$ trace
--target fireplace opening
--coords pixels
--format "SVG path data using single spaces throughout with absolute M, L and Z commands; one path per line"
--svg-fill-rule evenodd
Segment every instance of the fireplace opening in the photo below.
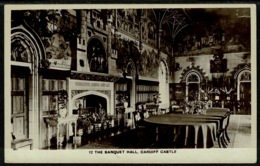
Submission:
M 94 95 L 88 95 L 83 98 L 83 108 L 86 109 L 87 112 L 93 112 L 100 113 L 100 111 L 104 110 L 106 114 L 107 112 L 107 102 L 106 98 L 100 96 Z

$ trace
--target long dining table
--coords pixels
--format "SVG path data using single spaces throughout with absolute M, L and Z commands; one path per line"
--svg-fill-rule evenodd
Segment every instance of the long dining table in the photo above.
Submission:
M 217 135 L 219 130 L 223 128 L 223 121 L 226 117 L 227 113 L 229 113 L 229 109 L 225 108 L 208 108 L 205 114 L 179 114 L 171 113 L 154 116 L 152 116 L 144 120 L 148 125 L 155 127 L 156 137 L 156 141 L 164 142 L 169 142 L 169 140 L 176 144 L 180 147 L 185 148 L 209 148 L 214 146 L 214 142 L 218 139 Z

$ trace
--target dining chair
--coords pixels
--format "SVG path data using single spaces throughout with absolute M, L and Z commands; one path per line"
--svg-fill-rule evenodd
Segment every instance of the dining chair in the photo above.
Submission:
M 94 130 L 93 137 L 94 135 L 94 140 L 100 140 L 101 138 L 101 124 L 97 123 L 95 124 L 94 125 Z
M 16 150 L 23 147 L 30 146 L 30 150 L 34 149 L 33 148 L 33 140 L 28 138 L 20 139 L 16 139 L 16 137 L 12 131 L 11 136 L 12 136 L 11 147 L 13 150 Z
M 229 111 L 223 116 L 220 128 L 218 131 L 218 144 L 220 148 L 227 148 L 228 144 L 229 141 L 230 143 L 230 139 L 227 133 L 227 129 L 229 125 L 230 113 L 230 111 Z
M 135 111 L 133 112 L 134 122 L 135 128 L 145 128 L 145 126 L 143 122 L 144 118 L 144 114 L 137 111 Z
M 26 146 L 30 146 L 30 150 L 34 149 L 33 148 L 33 140 L 31 139 L 25 138 L 27 139 L 12 140 L 11 142 L 11 146 L 13 150 L 17 150 L 18 149 Z
M 227 129 L 229 125 L 230 119 L 230 117 L 232 113 L 230 110 L 227 115 L 227 122 L 225 126 L 224 132 L 224 136 L 227 140 L 230 144 L 230 139 L 227 132 Z
M 150 115 L 146 116 L 148 112 L 148 111 L 145 106 L 141 105 L 142 106 L 137 106 L 137 110 L 133 112 L 134 123 L 136 136 L 138 139 L 142 139 L 142 138 L 146 139 L 149 138 L 150 145 L 146 145 L 149 147 L 150 147 L 154 146 L 157 138 L 157 130 L 152 126 L 148 126 L 148 124 L 143 120 L 145 119 L 152 115 Z M 150 143 L 150 139 L 152 138 L 152 141 Z M 154 138 L 156 139 L 153 140 L 153 138 Z

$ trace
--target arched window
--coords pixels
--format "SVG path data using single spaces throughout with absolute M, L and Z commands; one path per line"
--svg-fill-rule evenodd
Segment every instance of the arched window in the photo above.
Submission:
M 238 76 L 237 83 L 237 91 L 238 97 L 237 95 L 237 100 L 249 100 L 247 101 L 251 100 L 251 75 L 250 71 L 246 70 L 245 70 L 241 72 L 240 72 Z
M 200 77 L 194 72 L 193 72 L 189 74 L 188 75 L 186 78 L 186 98 L 188 101 L 199 100 L 200 98 L 199 90 L 200 86 L 200 81 L 201 83 Z
M 31 63 L 31 59 L 32 55 L 35 51 L 32 46 L 31 48 L 28 40 L 26 40 L 26 38 L 21 39 L 17 36 L 13 38 L 11 45 L 11 59 L 12 61 L 27 62 Z

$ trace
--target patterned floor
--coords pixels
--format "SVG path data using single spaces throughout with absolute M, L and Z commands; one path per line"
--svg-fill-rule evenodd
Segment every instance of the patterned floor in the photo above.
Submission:
M 111 148 L 115 149 L 120 148 L 139 148 L 137 149 L 146 148 L 156 148 L 158 147 L 154 146 L 152 136 L 145 130 L 131 130 L 133 131 L 128 131 L 115 136 L 104 139 L 91 142 L 83 146 L 78 147 L 78 149 L 104 149 Z M 228 130 L 228 134 L 230 138 L 230 143 L 228 144 L 228 148 L 246 148 L 251 147 L 251 115 L 231 115 L 230 120 L 230 124 Z M 212 148 L 219 148 L 217 142 L 216 142 L 214 147 Z

